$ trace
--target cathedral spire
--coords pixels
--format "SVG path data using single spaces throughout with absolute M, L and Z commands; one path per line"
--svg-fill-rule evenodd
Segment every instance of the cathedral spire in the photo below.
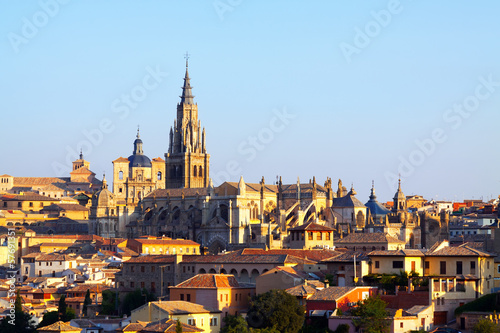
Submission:
M 188 70 L 188 63 L 189 55 L 186 51 L 185 59 L 186 57 L 186 69 L 184 81 L 184 84 L 182 88 L 182 95 L 180 96 L 181 100 L 181 104 L 194 104 L 193 100 L 194 96 L 192 94 L 192 88 L 190 85 L 190 80 Z

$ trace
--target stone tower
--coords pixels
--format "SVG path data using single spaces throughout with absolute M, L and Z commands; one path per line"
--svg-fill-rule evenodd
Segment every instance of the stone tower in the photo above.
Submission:
M 190 85 L 190 80 L 188 72 L 188 61 L 186 57 L 186 69 L 180 104 L 177 105 L 177 116 L 174 122 L 174 126 L 170 129 L 168 153 L 165 153 L 166 176 L 165 179 L 166 188 L 196 188 L 207 187 L 209 184 L 209 160 L 210 156 L 206 151 L 206 141 L 205 128 L 202 129 L 198 117 L 198 107 L 193 101 L 192 89 Z
M 393 201 L 393 206 L 392 211 L 395 212 L 406 212 L 407 208 L 406 196 L 403 193 L 401 189 L 401 179 L 399 179 L 398 184 L 398 189 L 394 196 Z

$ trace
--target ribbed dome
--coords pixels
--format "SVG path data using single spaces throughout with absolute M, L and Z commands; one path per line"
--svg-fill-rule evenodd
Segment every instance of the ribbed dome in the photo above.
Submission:
M 130 156 L 129 155 L 128 159 L 130 163 L 129 166 L 132 167 L 152 167 L 152 165 L 150 159 L 145 155 L 137 155 L 135 154 Z

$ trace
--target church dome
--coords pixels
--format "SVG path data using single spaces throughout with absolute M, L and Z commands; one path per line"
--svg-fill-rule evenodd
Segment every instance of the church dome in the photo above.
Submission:
M 114 197 L 113 193 L 107 189 L 107 183 L 105 177 L 103 177 L 103 184 L 101 189 L 95 193 L 93 197 L 92 198 L 92 206 L 95 207 L 106 207 L 115 206 Z
M 143 144 L 142 140 L 140 138 L 139 133 L 139 129 L 137 135 L 135 142 L 134 140 L 134 150 L 132 155 L 128 157 L 129 163 L 129 167 L 152 167 L 152 165 L 150 159 L 145 155 L 144 155 L 142 146 Z
M 130 163 L 129 164 L 130 167 L 152 167 L 152 165 L 150 160 L 146 155 L 142 155 L 134 154 L 130 156 L 129 155 L 128 159 Z

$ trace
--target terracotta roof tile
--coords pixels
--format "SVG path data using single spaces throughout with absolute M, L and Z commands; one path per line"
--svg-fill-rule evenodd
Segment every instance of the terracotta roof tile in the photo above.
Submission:
M 202 305 L 185 301 L 170 301 L 162 302 L 156 301 L 154 302 L 149 302 L 155 307 L 161 309 L 171 315 L 175 315 L 195 313 L 206 313 L 221 312 L 218 310 L 214 310 Z
M 387 233 L 352 233 L 341 239 L 336 239 L 336 244 L 340 246 L 341 244 L 350 243 L 370 244 L 373 243 L 390 243 L 405 244 L 405 242 L 398 239 L 392 236 Z
M 422 250 L 416 249 L 406 249 L 402 250 L 394 250 L 376 251 L 372 251 L 367 254 L 370 256 L 390 256 L 417 257 L 424 257 L 424 254 Z
M 324 301 L 337 300 L 348 293 L 355 289 L 357 287 L 342 287 L 334 286 L 332 287 L 326 288 L 322 290 L 318 290 L 315 294 L 308 299 L 308 301 Z
M 175 286 L 174 288 L 239 288 L 240 286 L 237 280 L 233 275 L 218 274 L 199 274 Z
M 59 321 L 55 323 L 41 328 L 38 328 L 37 331 L 42 332 L 53 332 L 72 331 L 81 332 L 82 329 L 72 326 L 68 323 L 62 322 L 64 321 Z
M 334 231 L 334 229 L 329 227 L 318 224 L 314 222 L 310 222 L 306 224 L 304 224 L 290 229 L 288 230 L 301 231 Z
M 164 319 L 162 320 L 149 323 L 140 330 L 141 333 L 154 333 L 158 332 L 161 333 L 165 333 L 176 332 L 177 321 L 172 319 Z M 205 332 L 205 330 L 201 328 L 183 323 L 181 321 L 182 332 Z

